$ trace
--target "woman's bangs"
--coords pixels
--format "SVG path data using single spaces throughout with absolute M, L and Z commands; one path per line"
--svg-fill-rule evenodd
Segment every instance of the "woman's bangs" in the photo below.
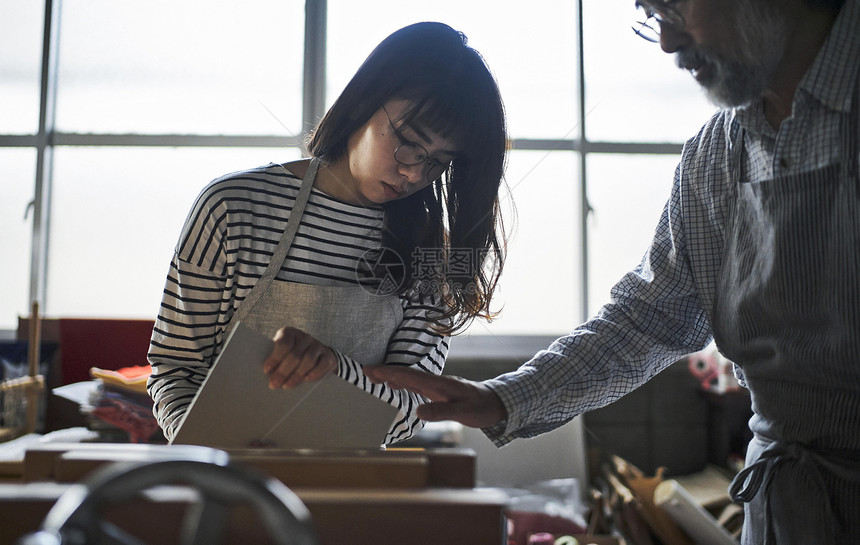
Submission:
M 425 96 L 420 98 L 416 97 L 403 97 L 413 105 L 401 116 L 404 122 L 416 125 L 431 131 L 441 137 L 460 144 L 468 142 L 468 135 L 473 133 L 474 120 L 463 107 L 454 100 L 443 101 L 435 98 Z

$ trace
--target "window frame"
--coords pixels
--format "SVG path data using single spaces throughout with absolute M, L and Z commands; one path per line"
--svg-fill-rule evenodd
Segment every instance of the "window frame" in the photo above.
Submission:
M 325 112 L 327 1 L 323 0 L 309 0 L 305 2 L 302 117 L 303 134 L 295 137 L 273 136 L 142 134 L 90 134 L 59 132 L 55 130 L 54 117 L 58 71 L 61 0 L 45 0 L 38 128 L 36 135 L 0 135 L 0 147 L 18 147 L 35 148 L 37 155 L 32 206 L 32 243 L 30 259 L 29 301 L 38 301 L 44 309 L 47 285 L 49 237 L 51 217 L 52 163 L 54 149 L 61 146 L 94 146 L 247 147 L 300 148 L 306 132 Z M 588 179 L 588 158 L 590 154 L 620 154 L 679 155 L 682 143 L 615 142 L 589 141 L 586 131 L 585 70 L 583 0 L 576 0 L 575 8 L 577 41 L 576 59 L 578 92 L 575 99 L 580 121 L 577 133 L 566 139 L 511 139 L 512 150 L 571 151 L 579 156 L 579 178 L 576 182 L 580 195 L 581 209 L 577 211 L 580 224 L 579 257 L 581 282 L 577 288 L 580 295 L 579 322 L 589 316 L 589 216 L 592 211 L 587 199 Z M 555 337 L 527 335 L 527 342 L 515 343 L 516 335 L 505 336 L 513 350 L 505 354 L 518 359 L 530 357 L 535 339 L 550 341 Z M 467 334 L 457 345 L 467 351 L 491 352 L 485 342 Z

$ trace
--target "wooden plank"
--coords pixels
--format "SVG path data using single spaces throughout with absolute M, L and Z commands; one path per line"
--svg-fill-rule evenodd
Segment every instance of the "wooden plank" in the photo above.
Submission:
M 499 491 L 488 489 L 365 490 L 359 489 L 294 489 L 296 493 L 309 510 L 320 540 L 320 545 L 339 545 L 345 543 L 372 543 L 376 545 L 435 545 L 441 543 L 473 543 L 491 545 L 503 545 L 506 541 L 504 510 L 507 498 Z M 194 496 L 185 487 L 161 487 L 142 500 L 112 507 L 103 518 L 121 526 L 147 542 L 168 545 L 175 544 L 182 515 Z M 53 504 L 72 484 L 40 483 L 0 484 L 0 545 L 12 545 L 25 534 L 36 530 Z M 227 542 L 267 543 L 258 519 L 245 508 L 232 514 L 230 521 Z
M 351 456 L 343 453 L 309 455 L 289 454 L 243 454 L 231 453 L 231 461 L 259 470 L 279 480 L 289 487 L 348 488 L 423 488 L 429 486 L 427 457 L 417 456 L 406 458 L 397 458 L 381 455 Z
M 115 443 L 78 443 L 48 442 L 29 446 L 25 452 L 24 461 L 24 471 L 22 477 L 25 482 L 42 481 L 74 482 L 85 476 L 88 470 L 79 469 L 71 476 L 61 467 L 63 458 L 69 456 L 78 460 L 92 459 L 89 470 L 102 464 L 116 461 L 141 462 L 174 459 L 182 459 L 226 463 L 228 456 L 226 452 L 199 446 L 179 445 L 174 446 Z
M 233 462 L 255 468 L 280 480 L 289 487 L 392 488 L 421 488 L 425 487 L 472 488 L 475 483 L 475 453 L 467 449 L 420 449 L 376 451 L 291 451 L 272 449 L 232 449 L 228 451 L 210 451 L 224 453 Z M 161 459 L 181 459 L 188 456 L 206 459 L 209 448 L 183 445 L 151 445 L 84 443 L 46 443 L 32 446 L 25 453 L 23 480 L 27 482 L 46 480 L 61 482 L 77 482 L 99 466 L 115 461 L 138 462 Z

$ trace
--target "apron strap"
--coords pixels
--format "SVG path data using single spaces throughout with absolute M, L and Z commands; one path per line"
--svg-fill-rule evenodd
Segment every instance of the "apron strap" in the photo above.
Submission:
M 860 193 L 860 157 L 858 145 L 858 131 L 860 131 L 860 77 L 855 84 L 854 95 L 852 100 L 850 121 L 848 121 L 847 129 L 844 133 L 844 142 L 845 148 L 850 154 L 850 158 L 847 171 L 848 175 L 855 178 L 858 193 Z
M 792 503 L 815 515 L 805 519 L 800 524 L 813 520 L 817 523 L 814 528 L 810 528 L 812 541 L 797 541 L 807 543 L 834 543 L 838 522 L 831 503 L 822 470 L 828 471 L 847 481 L 860 482 L 860 465 L 845 465 L 816 452 L 799 443 L 787 443 L 773 440 L 760 454 L 756 461 L 739 472 L 732 481 L 729 490 L 732 501 L 750 503 L 761 493 L 759 500 L 763 506 L 765 521 L 763 545 L 778 543 L 771 524 L 772 504 Z M 798 488 L 794 490 L 771 490 L 772 485 L 778 489 L 781 483 L 792 482 Z M 795 529 L 782 529 L 786 532 L 803 532 L 808 530 L 804 527 Z M 794 474 L 786 479 L 786 475 L 776 478 L 778 472 L 789 472 Z M 802 481 L 811 481 L 813 487 L 803 488 Z M 803 480 L 802 474 L 809 478 Z M 778 504 L 776 509 L 781 510 Z
M 283 264 L 297 232 L 312 189 L 319 165 L 319 158 L 312 158 L 301 185 L 284 231 L 277 247 L 265 271 L 235 312 L 226 331 L 230 330 L 239 322 L 244 321 L 265 293 Z

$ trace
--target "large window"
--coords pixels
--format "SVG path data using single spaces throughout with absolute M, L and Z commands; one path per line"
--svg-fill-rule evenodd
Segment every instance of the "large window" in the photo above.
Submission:
M 325 111 L 372 48 L 393 30 L 419 20 L 441 20 L 465 33 L 496 74 L 507 109 L 512 144 L 503 209 L 510 232 L 509 259 L 496 299 L 503 313 L 491 324 L 476 322 L 469 335 L 562 335 L 599 306 L 614 281 L 639 261 L 668 194 L 679 149 L 713 110 L 689 76 L 680 72 L 658 46 L 639 40 L 629 28 L 636 15 L 633 6 L 598 0 L 475 1 L 447 0 L 419 3 L 390 0 L 327 0 L 171 1 L 48 0 L 0 7 L 0 97 L 0 163 L 5 195 L 0 201 L 5 266 L 0 271 L 5 296 L 0 301 L 0 330 L 13 328 L 33 297 L 42 299 L 44 312 L 50 316 L 154 317 L 170 255 L 193 198 L 208 181 L 229 171 L 299 158 L 302 133 Z

